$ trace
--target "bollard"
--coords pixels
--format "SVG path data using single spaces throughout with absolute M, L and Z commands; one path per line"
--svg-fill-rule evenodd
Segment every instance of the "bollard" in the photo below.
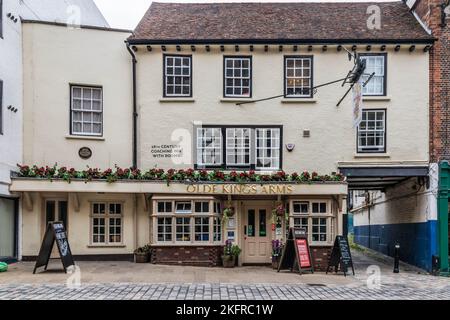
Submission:
M 400 245 L 398 242 L 395 246 L 394 263 L 394 273 L 399 273 L 399 261 L 400 257 L 399 256 Z

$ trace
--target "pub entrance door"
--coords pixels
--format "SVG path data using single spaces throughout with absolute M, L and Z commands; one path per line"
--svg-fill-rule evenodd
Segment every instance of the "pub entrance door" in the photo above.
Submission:
M 272 239 L 271 218 L 271 206 L 244 206 L 243 223 L 242 225 L 244 238 L 243 255 L 243 264 L 270 264 L 271 262 Z

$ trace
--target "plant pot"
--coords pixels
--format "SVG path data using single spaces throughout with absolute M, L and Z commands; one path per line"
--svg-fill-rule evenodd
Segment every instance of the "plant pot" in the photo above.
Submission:
M 134 257 L 135 263 L 148 263 L 149 261 L 149 257 L 150 257 L 149 253 L 140 253 L 138 254 L 134 254 Z
M 274 269 L 278 269 L 278 263 L 279 265 L 278 261 L 274 260 L 276 261 L 272 261 L 272 268 Z
M 235 266 L 235 257 L 233 256 L 222 256 L 223 267 L 226 268 L 234 268 Z

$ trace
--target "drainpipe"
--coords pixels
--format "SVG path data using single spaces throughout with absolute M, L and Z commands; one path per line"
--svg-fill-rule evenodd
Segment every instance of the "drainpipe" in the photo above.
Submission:
M 132 167 L 137 169 L 137 120 L 138 116 L 137 109 L 137 92 L 136 87 L 137 83 L 136 76 L 136 67 L 137 61 L 136 56 L 134 52 L 131 48 L 129 42 L 125 41 L 127 49 L 130 54 L 132 58 L 132 66 L 133 88 L 133 130 L 133 141 L 132 145 L 133 163 Z

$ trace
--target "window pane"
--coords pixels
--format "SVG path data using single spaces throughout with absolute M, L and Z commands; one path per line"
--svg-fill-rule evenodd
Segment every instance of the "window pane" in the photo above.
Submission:
M 385 131 L 385 110 L 363 110 L 363 119 L 358 129 L 358 152 L 385 152 L 385 145 L 384 141 Z
M 251 73 L 251 58 L 235 57 L 226 57 L 225 60 L 224 81 L 225 85 L 225 96 L 238 96 L 249 97 L 251 93 L 250 91 Z
M 197 164 L 202 165 L 209 165 L 213 166 L 222 164 L 222 133 L 220 128 L 197 128 Z
M 311 95 L 312 79 L 311 77 L 312 73 L 311 67 L 312 65 L 310 57 L 288 57 L 284 59 L 286 68 L 285 73 L 285 95 L 292 97 L 308 97 Z
M 72 112 L 72 133 L 78 134 L 95 135 L 101 135 L 102 131 L 102 88 L 76 87 L 72 87 L 72 100 L 71 104 L 72 110 L 77 110 L 76 112 Z
M 183 57 L 171 56 L 173 57 L 166 56 L 166 65 L 164 69 L 165 85 L 165 96 L 191 96 L 191 77 L 192 77 L 190 68 L 191 64 L 191 57 Z

